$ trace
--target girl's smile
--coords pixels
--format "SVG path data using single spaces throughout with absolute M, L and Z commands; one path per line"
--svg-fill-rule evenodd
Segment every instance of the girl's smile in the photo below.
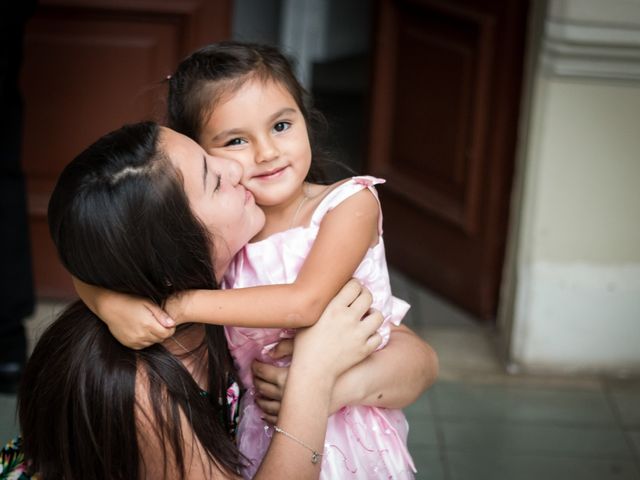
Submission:
M 283 166 L 283 167 L 272 169 L 263 173 L 259 173 L 253 176 L 252 178 L 265 181 L 276 179 L 280 177 L 286 170 L 287 166 Z

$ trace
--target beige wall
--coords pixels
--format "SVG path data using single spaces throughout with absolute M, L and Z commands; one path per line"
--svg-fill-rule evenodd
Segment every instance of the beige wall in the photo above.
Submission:
M 640 86 L 612 85 L 540 78 L 542 95 L 537 99 L 541 104 L 535 128 L 539 129 L 537 150 L 538 158 L 532 158 L 529 172 L 538 178 L 530 199 L 531 203 L 534 241 L 531 246 L 531 255 L 540 261 L 567 263 L 585 262 L 592 265 L 621 266 L 640 263 Z
M 585 1 L 552 1 L 543 16 L 544 31 L 532 41 L 533 58 L 520 152 L 520 167 L 516 183 L 511 242 L 500 323 L 508 336 L 507 357 L 515 367 L 533 371 L 580 371 L 620 373 L 640 370 L 640 69 L 635 70 L 640 64 L 640 1 L 620 1 L 628 14 L 623 21 Z

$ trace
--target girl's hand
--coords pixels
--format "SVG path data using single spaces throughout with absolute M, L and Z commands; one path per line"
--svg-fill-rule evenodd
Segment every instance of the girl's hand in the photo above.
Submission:
M 128 347 L 137 350 L 142 349 L 154 344 L 159 343 L 172 336 L 175 332 L 175 322 L 157 305 L 142 297 L 110 292 L 111 299 L 104 308 L 100 308 L 100 317 L 107 325 L 112 334 L 119 342 Z
M 171 336 L 175 331 L 175 322 L 157 305 L 144 298 L 115 292 L 91 285 L 74 278 L 73 282 L 79 296 L 92 312 L 105 322 L 113 336 L 122 344 L 133 349 L 141 349 L 162 341 Z

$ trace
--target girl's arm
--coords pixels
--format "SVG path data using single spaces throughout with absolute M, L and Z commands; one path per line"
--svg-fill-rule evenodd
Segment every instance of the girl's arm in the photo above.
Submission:
M 191 291 L 169 301 L 166 306 L 167 313 L 179 323 L 186 322 L 225 324 L 250 327 L 277 327 L 294 328 L 312 325 L 332 298 L 352 276 L 369 248 L 377 243 L 379 209 L 377 200 L 367 188 L 350 197 L 324 216 L 316 239 L 295 281 L 290 284 L 261 286 L 220 291 L 202 290 Z
M 297 328 L 312 325 L 318 318 L 323 310 L 343 285 L 351 278 L 369 248 L 376 243 L 378 236 L 378 203 L 372 193 L 365 189 L 341 203 L 324 217 L 316 239 L 294 283 L 227 290 L 196 290 L 175 295 L 167 301 L 164 307 L 167 313 L 148 300 L 95 287 L 74 279 L 76 289 L 80 297 L 94 313 L 106 323 L 115 338 L 128 347 L 139 349 L 162 341 L 172 335 L 176 324 L 191 322 L 248 327 L 272 327 Z
M 347 371 L 337 380 L 332 397 L 330 413 L 334 413 L 345 405 L 366 405 L 387 408 L 403 408 L 414 402 L 424 391 L 434 383 L 438 372 L 438 359 L 434 350 L 407 327 L 401 326 L 392 328 L 389 342 L 385 348 L 377 351 L 360 363 Z M 252 368 L 254 375 L 254 384 L 259 394 L 257 402 L 265 413 L 265 419 L 271 423 L 276 422 L 284 389 L 287 381 L 288 369 L 254 361 Z M 292 343 L 288 340 L 280 343 L 273 351 L 273 358 L 291 355 Z

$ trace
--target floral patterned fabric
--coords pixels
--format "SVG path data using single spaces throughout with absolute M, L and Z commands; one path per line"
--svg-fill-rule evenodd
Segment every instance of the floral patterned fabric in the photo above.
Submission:
M 239 402 L 241 397 L 241 393 L 239 385 L 234 379 L 227 390 L 226 394 L 229 428 L 229 433 L 231 437 L 235 439 L 237 428 L 239 421 Z
M 5 445 L 0 452 L 0 480 L 38 480 L 38 475 L 30 475 L 27 473 L 27 465 L 24 459 L 22 448 L 22 439 L 18 437 Z

